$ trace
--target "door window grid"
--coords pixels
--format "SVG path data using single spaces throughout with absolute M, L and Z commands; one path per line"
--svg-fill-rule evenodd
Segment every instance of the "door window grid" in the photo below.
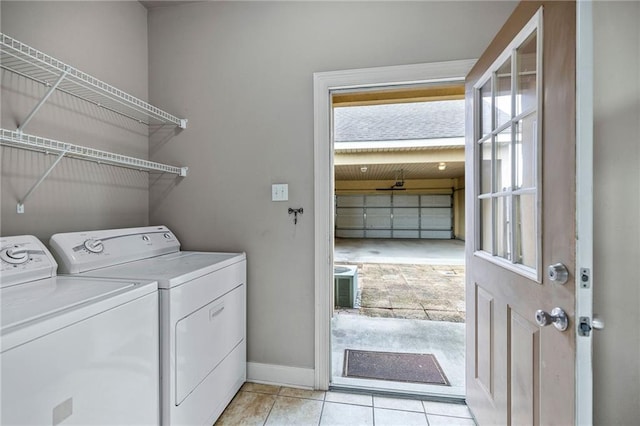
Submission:
M 477 163 L 476 210 L 477 238 L 476 253 L 525 275 L 533 277 L 539 281 L 540 238 L 538 135 L 539 124 L 541 68 L 541 46 L 538 34 L 539 22 L 535 23 L 520 33 L 475 87 L 476 159 Z

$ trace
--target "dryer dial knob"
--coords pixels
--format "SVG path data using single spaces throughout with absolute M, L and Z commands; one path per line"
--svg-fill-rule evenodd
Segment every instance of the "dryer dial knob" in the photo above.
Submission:
M 27 249 L 19 247 L 11 247 L 13 248 L 8 248 L 0 252 L 0 258 L 4 261 L 13 264 L 21 264 L 27 262 L 29 258 Z
M 100 253 L 105 249 L 101 240 L 89 239 L 84 242 L 84 246 L 89 252 L 94 253 Z

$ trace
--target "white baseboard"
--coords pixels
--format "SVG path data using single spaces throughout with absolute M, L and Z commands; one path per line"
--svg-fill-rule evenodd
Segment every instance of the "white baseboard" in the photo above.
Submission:
M 293 367 L 279 365 L 247 362 L 247 381 L 273 385 L 294 387 L 308 389 L 314 389 L 314 370 L 305 368 Z

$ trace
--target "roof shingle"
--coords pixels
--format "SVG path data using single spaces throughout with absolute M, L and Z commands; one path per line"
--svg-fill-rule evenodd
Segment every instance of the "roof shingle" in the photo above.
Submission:
M 439 101 L 404 103 L 379 105 L 340 107 L 334 108 L 334 136 L 336 142 L 379 141 L 392 140 L 409 140 L 460 137 L 464 137 L 464 100 Z

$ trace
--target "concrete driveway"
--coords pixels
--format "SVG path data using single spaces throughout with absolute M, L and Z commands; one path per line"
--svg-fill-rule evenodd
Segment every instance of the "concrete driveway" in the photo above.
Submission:
M 359 297 L 355 308 L 337 308 L 338 313 L 348 313 L 374 317 L 414 319 L 454 322 L 465 322 L 465 294 L 464 242 L 456 240 L 385 240 L 337 239 L 335 245 L 335 264 L 349 264 L 358 266 Z
M 357 239 L 335 238 L 334 263 L 377 263 L 427 265 L 465 265 L 464 241 L 456 240 L 431 240 L 409 239 Z

